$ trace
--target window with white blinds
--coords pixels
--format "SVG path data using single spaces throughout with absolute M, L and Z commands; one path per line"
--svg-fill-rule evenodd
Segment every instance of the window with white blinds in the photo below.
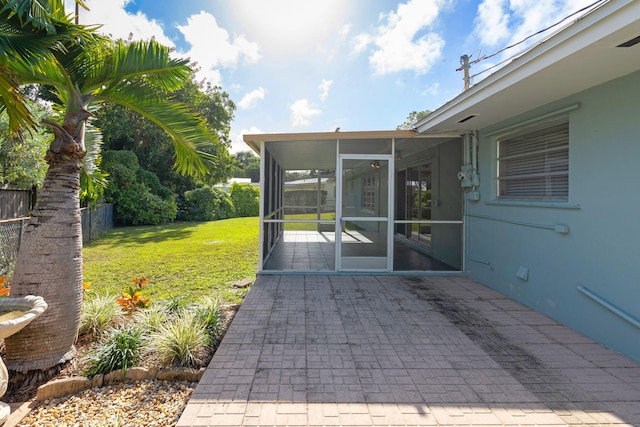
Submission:
M 569 120 L 565 118 L 511 134 L 498 140 L 498 197 L 502 199 L 556 201 L 567 201 L 569 186 Z

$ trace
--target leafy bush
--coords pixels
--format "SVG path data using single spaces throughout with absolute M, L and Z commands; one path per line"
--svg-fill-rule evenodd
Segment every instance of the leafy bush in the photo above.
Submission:
M 176 218 L 177 212 L 177 206 L 170 190 L 160 184 L 159 179 L 152 173 L 144 170 L 139 166 L 135 154 L 128 151 L 114 150 L 102 152 L 102 170 L 109 174 L 108 183 L 104 193 L 106 201 L 115 203 L 115 218 L 118 223 L 126 225 L 156 225 L 166 223 Z
M 141 168 L 136 169 L 136 175 L 137 179 L 145 185 L 151 192 L 153 194 L 157 195 L 164 200 L 173 200 L 173 195 L 172 191 L 168 188 L 162 185 L 158 176 L 152 172 Z
M 89 333 L 95 336 L 102 334 L 111 323 L 116 322 L 121 317 L 119 308 L 114 302 L 114 297 L 109 295 L 97 295 L 84 300 L 80 319 L 79 334 L 84 334 Z
M 308 213 L 310 208 L 316 209 L 318 204 L 318 194 L 317 190 L 312 190 L 286 190 L 284 193 L 284 202 L 285 206 L 294 206 L 298 208 L 289 208 L 287 211 L 293 214 L 302 213 Z M 325 206 L 327 198 L 327 191 L 322 189 L 320 204 Z
M 230 189 L 230 195 L 235 211 L 237 217 L 242 217 L 259 216 L 259 198 L 260 196 L 258 188 L 248 184 L 233 183 Z
M 150 298 L 142 296 L 142 290 L 149 282 L 147 278 L 143 276 L 139 277 L 135 275 L 132 281 L 134 283 L 122 292 L 122 296 L 115 301 L 122 307 L 126 315 L 130 315 L 137 311 L 148 307 L 150 300 Z
M 150 350 L 154 352 L 157 358 L 163 363 L 185 367 L 196 366 L 206 357 L 208 349 L 207 331 L 205 325 L 201 322 L 196 320 L 194 316 L 186 311 L 182 311 L 165 324 L 160 325 L 156 333 L 151 336 L 150 341 Z
M 130 326 L 122 328 L 114 328 L 107 332 L 106 337 L 94 351 L 90 354 L 91 360 L 90 365 L 85 373 L 89 378 L 99 374 L 105 374 L 116 370 L 121 369 L 124 377 L 127 368 L 134 366 L 139 361 L 142 348 L 142 335 L 140 329 L 134 326 Z
M 185 192 L 181 205 L 180 212 L 180 219 L 191 221 L 210 221 L 231 218 L 235 215 L 233 205 L 231 199 L 227 193 L 222 190 L 206 186 L 195 189 Z

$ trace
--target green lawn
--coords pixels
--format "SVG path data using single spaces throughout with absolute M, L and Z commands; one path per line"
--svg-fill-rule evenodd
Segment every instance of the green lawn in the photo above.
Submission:
M 91 283 L 91 291 L 103 294 L 120 295 L 123 289 L 131 285 L 133 276 L 145 276 L 150 280 L 143 292 L 145 296 L 155 299 L 181 295 L 193 301 L 204 295 L 219 296 L 224 300 L 233 303 L 240 302 L 246 291 L 233 289 L 231 285 L 242 278 L 255 276 L 257 270 L 258 230 L 258 217 L 251 217 L 199 223 L 180 222 L 157 226 L 124 227 L 115 229 L 89 244 L 83 251 L 84 265 L 84 280 Z
M 284 229 L 290 231 L 317 231 L 318 227 L 317 223 L 285 223 Z M 286 215 L 285 219 L 296 220 L 318 220 L 317 213 L 313 213 L 311 214 L 292 214 Z M 335 215 L 334 211 L 329 213 L 322 213 L 320 220 L 328 220 L 335 221 Z

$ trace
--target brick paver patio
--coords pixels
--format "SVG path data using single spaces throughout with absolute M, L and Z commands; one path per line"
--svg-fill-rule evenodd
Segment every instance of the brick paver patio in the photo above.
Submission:
M 621 425 L 640 426 L 640 364 L 631 360 L 465 277 L 319 276 L 260 276 L 253 286 L 180 419 L 178 426 L 564 426 L 569 425 L 592 426 Z

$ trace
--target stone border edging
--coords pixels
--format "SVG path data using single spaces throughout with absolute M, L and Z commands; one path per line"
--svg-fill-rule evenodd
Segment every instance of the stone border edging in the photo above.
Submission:
M 111 372 L 107 374 L 98 374 L 91 379 L 83 376 L 71 377 L 53 380 L 39 387 L 34 401 L 40 401 L 72 394 L 91 388 L 111 385 L 120 383 L 150 380 L 172 381 L 176 382 L 180 381 L 197 382 L 201 379 L 206 369 L 207 368 L 203 367 L 197 370 L 192 368 L 176 368 L 164 369 L 137 367 L 133 367 L 126 370 L 124 377 L 121 370 Z

